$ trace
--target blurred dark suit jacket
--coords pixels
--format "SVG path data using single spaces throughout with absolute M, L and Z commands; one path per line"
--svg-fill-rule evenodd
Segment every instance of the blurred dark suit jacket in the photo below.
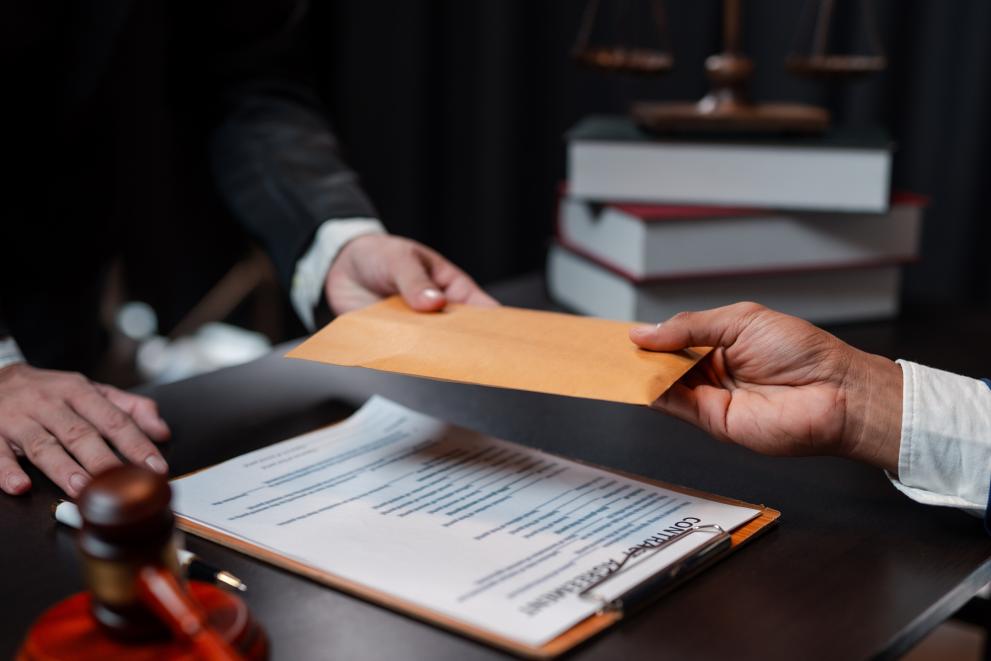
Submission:
M 110 260 L 122 255 L 134 295 L 170 301 L 169 294 L 190 288 L 193 275 L 218 275 L 243 247 L 242 228 L 262 243 L 273 259 L 281 281 L 288 287 L 296 263 L 323 220 L 376 215 L 341 156 L 323 109 L 307 80 L 305 51 L 300 52 L 306 3 L 298 0 L 105 0 L 46 2 L 15 0 L 1 8 L 0 44 L 3 54 L 5 156 L 16 173 L 4 188 L 0 256 L 0 333 L 14 336 L 29 362 L 37 366 L 87 371 L 100 355 L 103 340 L 98 318 L 98 298 Z M 180 300 L 171 314 L 173 322 L 184 311 Z

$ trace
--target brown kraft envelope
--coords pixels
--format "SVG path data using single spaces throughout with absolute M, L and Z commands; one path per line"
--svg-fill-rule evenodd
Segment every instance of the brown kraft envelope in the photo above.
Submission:
M 697 347 L 674 353 L 644 351 L 633 345 L 627 331 L 638 324 L 509 307 L 486 308 L 451 304 L 439 313 L 414 312 L 397 296 L 368 307 L 342 315 L 291 351 L 286 356 L 343 366 L 354 366 L 442 380 L 634 404 L 649 405 L 711 350 L 707 347 Z

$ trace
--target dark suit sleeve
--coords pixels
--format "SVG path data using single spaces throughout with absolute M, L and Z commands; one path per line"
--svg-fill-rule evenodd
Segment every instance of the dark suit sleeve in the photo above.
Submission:
M 238 222 L 261 242 L 274 261 L 280 280 L 289 289 L 297 260 L 307 249 L 317 228 L 326 220 L 378 216 L 373 206 L 360 187 L 355 174 L 343 160 L 323 106 L 310 83 L 306 46 L 305 0 L 260 0 L 250 3 L 227 1 L 219 3 L 220 11 L 202 42 L 213 51 L 210 56 L 211 94 L 215 99 L 214 126 L 210 140 L 210 160 L 220 195 Z M 201 4 L 192 3 L 201 21 L 192 25 L 203 25 Z
M 376 210 L 360 187 L 356 176 L 341 158 L 337 142 L 316 98 L 303 86 L 288 81 L 268 80 L 249 82 L 233 93 L 229 111 L 214 134 L 211 146 L 212 166 L 221 195 L 238 221 L 263 243 L 274 262 L 281 281 L 289 288 L 296 262 L 306 249 L 320 223 L 337 218 L 376 217 Z

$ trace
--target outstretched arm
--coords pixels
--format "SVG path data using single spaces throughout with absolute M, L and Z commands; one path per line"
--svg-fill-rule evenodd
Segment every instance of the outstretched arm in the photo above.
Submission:
M 484 305 L 496 304 L 471 278 L 439 254 L 413 240 L 387 235 L 372 204 L 360 186 L 358 178 L 342 157 L 340 146 L 327 119 L 327 111 L 297 67 L 291 52 L 302 30 L 304 12 L 290 10 L 303 4 L 289 1 L 281 22 L 275 21 L 267 38 L 250 40 L 236 60 L 242 64 L 224 68 L 219 120 L 211 146 L 213 169 L 222 195 L 237 220 L 264 244 L 302 322 L 311 328 L 315 325 L 314 312 L 324 300 L 332 313 L 338 314 L 399 293 L 412 308 L 423 311 L 441 309 L 448 301 Z M 283 48 L 259 48 L 266 43 L 283 43 Z
M 897 362 L 856 349 L 807 322 L 751 303 L 741 303 L 717 309 L 679 314 L 664 323 L 632 330 L 631 339 L 644 349 L 671 351 L 702 344 L 715 347 L 711 354 L 655 403 L 656 407 L 698 426 L 721 440 L 737 443 L 759 452 L 778 455 L 832 455 L 850 458 L 885 469 L 897 488 L 919 502 L 956 507 L 986 514 L 991 478 L 991 388 L 981 381 L 904 361 Z
M 894 361 L 855 349 L 808 322 L 773 311 L 753 303 L 742 303 L 712 310 L 679 314 L 662 324 L 633 330 L 630 338 L 644 349 L 670 351 L 690 346 L 714 346 L 711 356 L 659 400 L 656 407 L 698 426 L 719 439 L 737 443 L 766 454 L 787 455 L 827 454 L 851 457 L 897 474 L 902 410 L 902 372 Z

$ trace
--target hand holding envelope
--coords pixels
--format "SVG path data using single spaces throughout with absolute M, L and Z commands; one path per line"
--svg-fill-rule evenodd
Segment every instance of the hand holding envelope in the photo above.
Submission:
M 642 350 L 630 342 L 628 332 L 638 324 L 508 307 L 485 308 L 453 304 L 436 313 L 418 313 L 411 310 L 396 296 L 374 305 L 342 315 L 286 355 L 290 357 L 344 366 L 355 366 L 434 379 L 649 406 L 709 351 L 709 347 L 694 347 L 677 352 L 658 352 Z

